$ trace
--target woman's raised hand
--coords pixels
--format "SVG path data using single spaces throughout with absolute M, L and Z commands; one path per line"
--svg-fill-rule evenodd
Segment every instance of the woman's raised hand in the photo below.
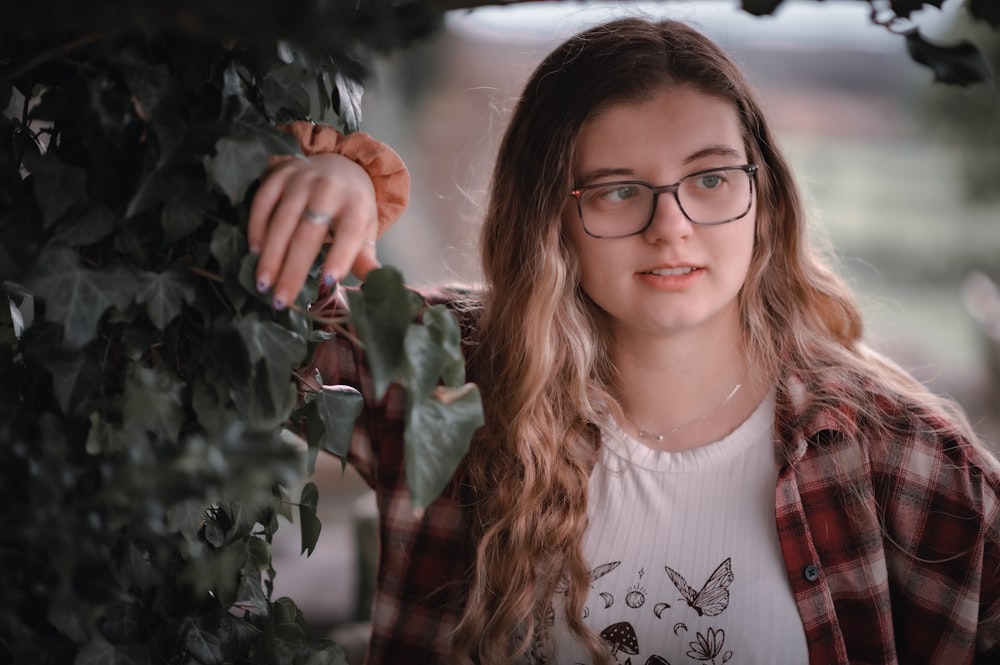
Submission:
M 363 279 L 369 271 L 379 266 L 375 253 L 378 216 L 374 188 L 367 172 L 354 161 L 336 153 L 323 153 L 284 162 L 265 177 L 252 201 L 248 227 L 249 250 L 260 254 L 256 277 L 258 290 L 262 293 L 273 287 L 273 306 L 282 310 L 297 297 L 315 260 L 326 242 L 331 242 L 322 267 L 323 282 L 331 287 L 350 272 Z

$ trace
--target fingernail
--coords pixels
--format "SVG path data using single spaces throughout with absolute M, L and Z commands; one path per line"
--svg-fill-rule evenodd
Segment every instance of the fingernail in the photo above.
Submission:
M 276 311 L 282 311 L 287 307 L 287 303 L 281 298 L 275 298 L 273 301 L 273 306 Z
M 323 283 L 327 288 L 332 289 L 336 287 L 338 280 L 336 274 L 332 273 L 328 273 L 323 276 Z
M 263 293 L 267 291 L 270 285 L 270 280 L 266 277 L 259 277 L 256 284 L 256 287 L 259 293 Z

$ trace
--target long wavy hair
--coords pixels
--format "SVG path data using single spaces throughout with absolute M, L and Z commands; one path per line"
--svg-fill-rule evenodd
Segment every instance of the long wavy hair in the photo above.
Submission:
M 528 650 L 556 594 L 563 594 L 567 627 L 589 647 L 595 662 L 610 662 L 608 648 L 581 620 L 591 575 L 581 547 L 587 523 L 588 482 L 599 443 L 595 423 L 605 423 L 617 395 L 608 331 L 600 313 L 579 287 L 579 264 L 562 231 L 561 217 L 573 179 L 572 166 L 579 132 L 587 119 L 611 105 L 645 100 L 663 86 L 684 85 L 731 102 L 739 114 L 749 161 L 758 164 L 755 250 L 738 303 L 747 363 L 772 382 L 786 371 L 808 372 L 812 365 L 854 367 L 859 374 L 872 364 L 860 347 L 861 318 L 851 292 L 805 240 L 805 216 L 798 186 L 766 120 L 759 101 L 739 67 L 711 40 L 680 22 L 624 18 L 589 29 L 563 42 L 540 63 L 527 83 L 499 147 L 481 239 L 485 289 L 476 347 L 469 361 L 473 377 L 480 377 L 487 417 L 467 456 L 475 555 L 464 613 L 453 635 L 456 660 L 467 663 L 472 653 L 485 665 L 512 662 Z

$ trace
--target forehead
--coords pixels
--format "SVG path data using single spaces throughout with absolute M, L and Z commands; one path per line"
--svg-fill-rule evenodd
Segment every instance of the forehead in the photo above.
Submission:
M 612 104 L 591 116 L 582 126 L 577 138 L 574 168 L 577 174 L 594 169 L 622 169 L 639 171 L 654 166 L 665 168 L 678 167 L 728 150 L 744 160 L 746 155 L 740 118 L 734 104 L 729 100 L 702 92 L 690 86 L 663 86 L 644 99 Z

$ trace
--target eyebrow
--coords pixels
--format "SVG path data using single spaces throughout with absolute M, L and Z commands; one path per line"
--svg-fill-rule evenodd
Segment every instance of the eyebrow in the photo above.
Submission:
M 707 157 L 717 156 L 734 158 L 738 160 L 743 158 L 741 152 L 727 145 L 713 145 L 701 149 L 688 156 L 682 162 L 686 165 Z M 635 170 L 627 168 L 600 168 L 588 172 L 575 180 L 575 186 L 583 186 L 595 180 L 612 176 L 619 177 L 635 177 Z
M 703 158 L 713 156 L 718 156 L 740 158 L 741 154 L 738 150 L 726 145 L 717 145 L 707 147 L 697 151 L 685 159 L 683 163 L 688 164 Z

